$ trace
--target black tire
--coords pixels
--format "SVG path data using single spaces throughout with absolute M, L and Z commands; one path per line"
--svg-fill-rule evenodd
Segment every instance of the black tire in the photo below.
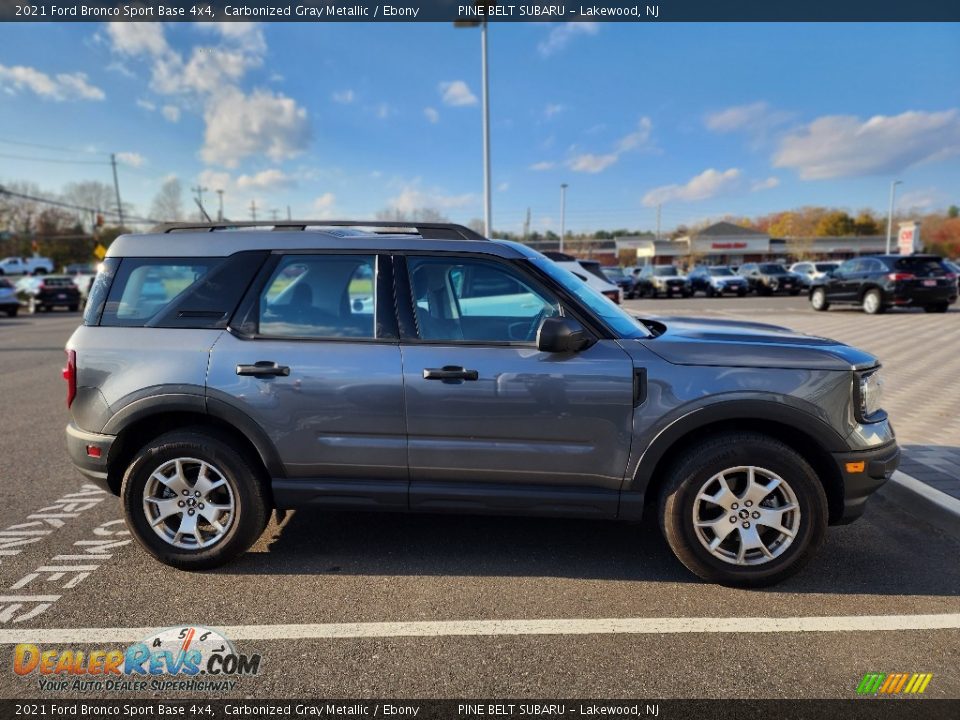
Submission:
M 13 307 L 6 310 L 6 313 L 8 317 L 13 318 L 17 316 L 19 308 L 15 307 Z
M 826 291 L 822 288 L 816 288 L 811 292 L 810 297 L 811 307 L 816 311 L 825 311 L 829 310 L 830 304 L 826 298 Z
M 793 296 L 797 296 L 800 294 L 801 290 L 799 289 L 795 289 L 790 291 L 790 295 Z
M 883 303 L 883 296 L 879 289 L 873 288 L 868 290 L 863 296 L 861 301 L 863 311 L 868 314 L 882 314 L 886 309 Z
M 71 304 L 69 307 L 69 311 L 72 312 L 76 312 L 80 309 L 78 304 Z
M 203 570 L 223 565 L 249 549 L 262 533 L 269 519 L 270 510 L 263 472 L 257 460 L 236 448 L 237 443 L 228 437 L 204 427 L 193 427 L 164 434 L 151 441 L 138 452 L 126 470 L 121 487 L 121 499 L 127 524 L 133 535 L 150 554 L 163 563 L 182 570 Z M 197 459 L 212 464 L 228 483 L 234 497 L 234 517 L 225 534 L 215 544 L 200 548 L 179 548 L 159 536 L 150 526 L 143 508 L 143 496 L 147 481 L 153 473 L 165 463 L 181 457 Z
M 747 290 L 743 288 L 741 288 L 737 290 L 737 296 L 739 297 L 743 297 L 747 295 Z
M 667 480 L 661 492 L 659 509 L 661 528 L 668 543 L 679 560 L 693 573 L 707 581 L 739 587 L 761 587 L 775 584 L 798 572 L 811 558 L 824 542 L 828 520 L 828 506 L 824 489 L 817 475 L 807 462 L 789 446 L 769 436 L 757 433 L 730 433 L 712 437 L 689 450 L 669 469 Z M 727 469 L 749 465 L 765 468 L 782 478 L 792 490 L 799 506 L 800 520 L 793 541 L 776 557 L 756 565 L 736 565 L 717 557 L 698 539 L 693 518 L 694 502 L 703 485 L 715 475 Z
M 949 303 L 940 303 L 932 304 L 924 306 L 924 311 L 928 313 L 946 313 L 949 307 Z

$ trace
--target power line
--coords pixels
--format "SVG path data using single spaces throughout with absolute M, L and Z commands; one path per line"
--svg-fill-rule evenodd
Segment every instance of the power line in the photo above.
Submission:
M 82 160 L 76 160 L 53 158 L 47 158 L 26 156 L 4 153 L 0 153 L 0 157 L 8 159 L 24 160 L 34 162 L 43 162 L 63 164 L 75 164 L 98 165 L 110 165 L 110 161 Z
M 60 201 L 28 195 L 11 191 L 1 186 L 0 187 L 0 196 L 8 196 L 51 205 L 68 209 L 119 217 L 120 213 L 115 211 L 76 205 Z M 155 224 L 159 224 L 160 221 L 148 218 L 132 216 L 127 219 L 135 222 Z
M 12 140 L 0 138 L 0 144 L 6 144 L 37 148 L 79 154 L 90 154 L 107 156 L 107 153 L 87 149 L 79 149 L 28 142 L 24 141 Z

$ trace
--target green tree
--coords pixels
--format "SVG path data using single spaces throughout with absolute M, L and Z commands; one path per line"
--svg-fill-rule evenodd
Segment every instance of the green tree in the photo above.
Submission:
M 858 215 L 855 221 L 854 228 L 855 234 L 859 236 L 873 236 L 881 234 L 881 230 L 880 225 L 876 218 L 867 210 L 863 210 Z
M 950 205 L 947 213 L 949 218 L 954 219 L 960 217 L 960 208 L 956 205 Z
M 820 218 L 817 223 L 815 228 L 814 235 L 821 237 L 832 237 L 853 235 L 855 231 L 855 221 L 844 211 L 831 211 Z

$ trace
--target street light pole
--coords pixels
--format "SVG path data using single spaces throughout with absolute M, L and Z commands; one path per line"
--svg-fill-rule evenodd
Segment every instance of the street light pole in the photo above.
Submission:
M 483 139 L 484 187 L 484 219 L 485 235 L 490 239 L 492 231 L 490 152 L 489 105 L 488 56 L 488 22 L 484 20 L 481 26 L 482 69 Z
M 561 191 L 560 223 L 560 232 L 559 251 L 563 252 L 564 248 L 565 228 L 565 204 L 566 190 L 569 184 L 563 183 L 560 185 Z
M 897 185 L 902 184 L 902 181 L 898 180 L 891 181 L 890 191 L 887 228 L 886 241 L 886 255 L 891 253 L 892 228 L 895 194 L 895 189 Z

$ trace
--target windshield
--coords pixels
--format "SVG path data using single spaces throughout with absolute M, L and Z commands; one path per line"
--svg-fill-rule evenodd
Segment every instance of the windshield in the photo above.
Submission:
M 623 311 L 620 307 L 573 274 L 545 257 L 536 257 L 531 259 L 532 263 L 574 296 L 600 318 L 618 337 L 627 339 L 651 337 L 649 332 L 634 318 Z
M 679 276 L 681 272 L 674 266 L 670 265 L 668 266 L 657 266 L 653 268 L 653 275 L 658 277 L 675 276 Z
M 734 274 L 730 269 L 725 267 L 719 268 L 710 268 L 709 272 L 711 276 L 733 276 Z
M 782 274 L 787 272 L 783 266 L 779 264 L 761 264 L 760 267 L 760 271 L 767 274 Z
M 827 272 L 836 269 L 839 265 L 836 263 L 816 263 L 815 265 L 817 272 Z

